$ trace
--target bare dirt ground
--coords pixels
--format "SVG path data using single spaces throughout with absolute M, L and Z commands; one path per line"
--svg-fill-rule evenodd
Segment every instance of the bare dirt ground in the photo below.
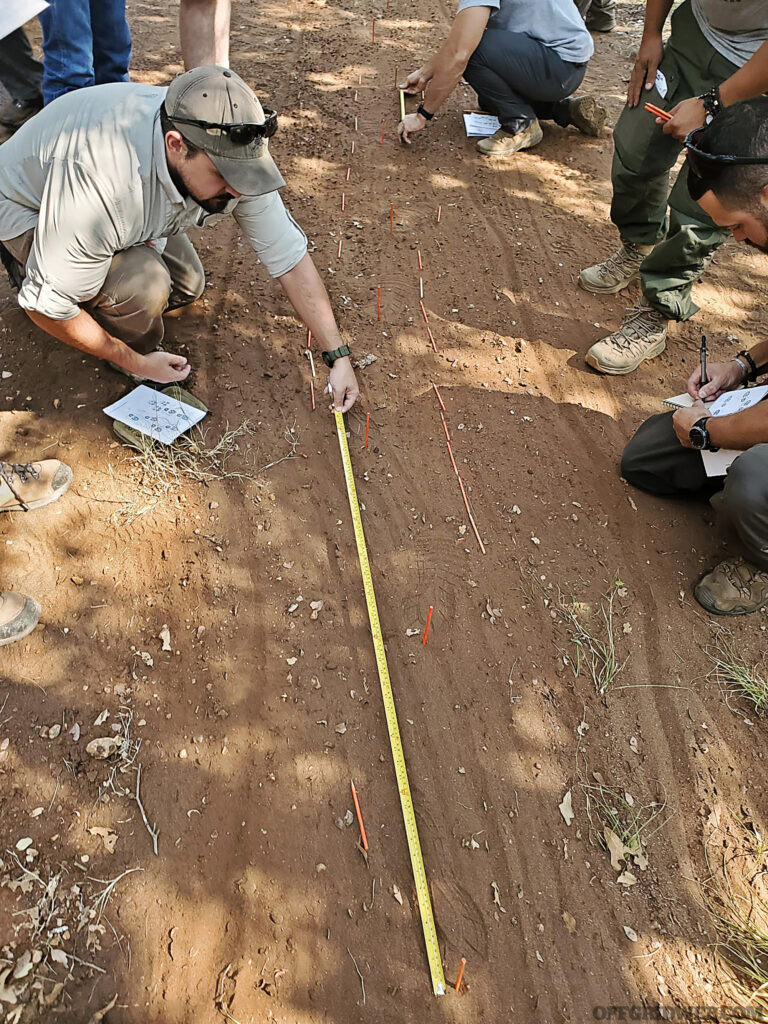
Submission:
M 2 285 L 0 458 L 61 457 L 76 471 L 72 490 L 50 509 L 1 519 L 2 585 L 37 595 L 44 607 L 42 625 L 26 641 L 3 649 L 0 666 L 0 998 L 5 1020 L 84 1024 L 107 1005 L 106 1024 L 391 1022 L 581 1022 L 601 1017 L 595 1006 L 726 1004 L 711 950 L 715 935 L 699 883 L 729 845 L 744 852 L 736 817 L 765 836 L 765 724 L 727 707 L 705 651 L 714 629 L 692 599 L 691 583 L 726 550 L 709 508 L 659 501 L 629 490 L 616 471 L 622 446 L 662 397 L 682 390 L 704 329 L 716 356 L 757 341 L 768 262 L 729 243 L 696 291 L 702 311 L 692 323 L 673 327 L 667 353 L 624 380 L 588 372 L 582 354 L 636 295 L 597 298 L 576 288 L 577 271 L 615 246 L 609 215 L 611 142 L 546 125 L 543 144 L 508 164 L 490 164 L 464 138 L 458 113 L 475 98 L 462 88 L 409 151 L 398 146 L 395 77 L 415 68 L 448 28 L 451 8 L 439 2 L 239 2 L 233 12 L 233 65 L 282 116 L 273 151 L 288 183 L 285 200 L 306 231 L 354 351 L 379 359 L 361 372 L 362 397 L 349 423 L 355 469 L 446 973 L 452 982 L 462 955 L 468 959 L 463 992 L 432 997 L 333 421 L 321 405 L 311 412 L 303 329 L 229 222 L 196 237 L 209 280 L 204 300 L 169 324 L 169 344 L 186 347 L 195 370 L 188 386 L 210 406 L 209 440 L 248 421 L 227 467 L 252 478 L 172 485 L 166 496 L 112 435 L 102 408 L 127 390 L 119 378 L 35 331 Z M 137 79 L 162 84 L 180 70 L 175 6 L 129 1 Z M 587 671 L 572 672 L 575 649 L 558 603 L 599 632 L 601 595 L 612 594 L 619 675 L 601 696 Z M 583 90 L 599 92 L 618 116 L 643 8 L 620 4 L 620 30 L 600 38 Z M 601 845 L 600 784 L 607 804 L 640 814 L 647 868 L 625 860 L 637 882 L 623 886 Z M 432 382 L 440 384 L 455 449 L 488 555 L 477 549 L 448 459 Z M 357 829 L 335 824 L 351 808 L 350 777 L 360 791 L 371 847 L 367 865 L 357 849 Z M 727 624 L 749 661 L 763 652 L 765 615 Z M 423 253 L 425 304 L 440 354 L 431 352 L 419 310 L 417 248 Z M 122 753 L 100 762 L 84 746 L 98 736 L 119 736 Z M 133 794 L 138 763 L 146 818 L 159 829 L 158 857 Z M 430 604 L 436 609 L 428 646 L 417 636 Z M 575 818 L 568 826 L 557 807 L 569 790 Z M 371 412 L 371 443 L 361 451 L 364 412 Z

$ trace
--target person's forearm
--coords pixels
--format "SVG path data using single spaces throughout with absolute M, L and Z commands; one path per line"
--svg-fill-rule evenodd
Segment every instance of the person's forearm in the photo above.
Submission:
M 311 332 L 321 351 L 331 351 L 341 346 L 343 342 L 334 316 L 326 289 L 309 254 L 305 255 L 293 269 L 277 279 L 298 315 Z
M 86 310 L 81 310 L 75 317 L 65 320 L 57 320 L 35 311 L 26 310 L 28 316 L 37 326 L 56 339 L 74 348 L 96 357 L 110 361 L 133 373 L 141 373 L 141 355 L 119 340 L 113 337 L 96 322 Z
M 768 443 L 768 403 L 762 402 L 745 411 L 722 417 L 713 416 L 708 418 L 707 427 L 712 444 L 720 448 L 746 450 L 757 444 Z
M 719 86 L 721 102 L 727 106 L 739 101 L 756 97 L 768 91 L 768 41 L 765 41 L 752 57 L 736 72 Z
M 673 0 L 647 0 L 643 32 L 643 37 L 657 36 L 661 35 L 664 25 L 673 5 Z
M 460 56 L 454 56 L 450 61 L 441 59 L 442 51 L 437 56 L 436 69 L 426 88 L 423 101 L 425 109 L 432 114 L 436 113 L 444 102 L 453 91 L 461 79 L 470 55 L 464 59 Z
M 459 82 L 473 53 L 477 49 L 487 25 L 491 11 L 491 7 L 479 6 L 464 9 L 457 14 L 448 37 L 439 51 L 429 62 L 429 67 L 433 73 L 425 91 L 424 106 L 428 112 L 435 113 Z
M 758 368 L 762 368 L 768 366 L 768 340 L 758 343 L 748 350 L 751 357 Z

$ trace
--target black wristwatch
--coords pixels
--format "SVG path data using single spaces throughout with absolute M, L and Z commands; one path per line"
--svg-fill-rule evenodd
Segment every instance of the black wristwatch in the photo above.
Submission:
M 329 352 L 325 351 L 322 352 L 322 358 L 325 364 L 330 368 L 332 368 L 336 360 L 346 356 L 350 356 L 351 351 L 348 345 L 343 345 L 338 348 Z
M 716 85 L 711 89 L 697 97 L 702 100 L 706 114 L 706 123 L 709 124 L 715 116 L 724 109 L 720 97 L 719 86 Z
M 424 107 L 423 102 L 418 105 L 417 112 L 428 121 L 432 120 L 434 118 L 435 114 L 427 111 Z
M 689 432 L 689 439 L 693 447 L 697 450 L 705 450 L 713 452 L 719 451 L 719 447 L 713 446 L 706 424 L 709 417 L 705 416 L 697 421 L 691 428 Z

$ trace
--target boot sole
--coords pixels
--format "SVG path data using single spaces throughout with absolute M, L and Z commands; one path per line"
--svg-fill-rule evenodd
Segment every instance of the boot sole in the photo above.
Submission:
M 733 609 L 726 611 L 719 608 L 713 603 L 708 600 L 710 594 L 706 591 L 700 592 L 699 587 L 694 587 L 694 595 L 699 604 L 706 610 L 712 614 L 723 616 L 740 616 L 750 614 L 759 610 L 768 604 L 768 597 L 759 604 L 749 608 L 742 606 L 737 606 Z
M 625 281 L 608 287 L 595 287 L 585 282 L 580 275 L 578 279 L 578 283 L 581 288 L 586 291 L 593 294 L 616 294 L 629 286 L 634 281 L 640 278 L 639 270 Z
M 598 359 L 589 353 L 585 356 L 585 360 L 588 365 L 599 372 L 605 375 L 625 375 L 630 373 L 637 369 L 642 362 L 654 358 L 663 352 L 666 346 L 666 338 L 655 345 L 651 350 L 640 357 L 632 364 L 623 368 L 609 367 L 605 367 L 600 364 Z
M 38 602 L 31 598 L 27 599 L 31 603 L 33 614 L 32 620 L 25 625 L 20 632 L 0 640 L 0 646 L 5 646 L 22 639 L 32 633 L 38 624 L 42 611 L 41 607 Z
M 514 156 L 518 153 L 532 148 L 539 144 L 543 139 L 543 131 L 540 136 L 531 140 L 525 144 L 509 152 L 501 153 L 486 152 L 480 148 L 479 143 L 476 147 L 477 152 L 488 158 L 502 159 Z
M 46 497 L 25 503 L 27 510 L 32 510 L 40 508 L 52 503 L 64 495 L 71 485 L 73 478 L 73 473 L 70 467 L 63 466 L 68 472 L 68 478 L 66 484 L 50 495 Z M 20 504 L 16 503 L 10 505 L 3 505 L 0 509 L 0 513 L 4 512 L 21 511 L 25 510 Z

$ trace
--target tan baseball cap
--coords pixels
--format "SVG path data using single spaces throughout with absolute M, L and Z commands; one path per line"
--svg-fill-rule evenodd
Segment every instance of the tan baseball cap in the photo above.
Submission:
M 264 110 L 259 100 L 246 83 L 229 68 L 211 65 L 198 67 L 176 77 L 168 88 L 165 100 L 166 113 L 171 120 L 180 119 L 207 122 L 214 127 L 204 127 L 178 120 L 178 129 L 191 143 L 206 152 L 228 185 L 243 195 L 257 196 L 282 188 L 285 182 L 270 154 L 267 137 L 258 137 L 247 143 L 234 142 L 227 131 L 223 131 L 215 125 L 248 124 L 260 125 L 265 122 Z

